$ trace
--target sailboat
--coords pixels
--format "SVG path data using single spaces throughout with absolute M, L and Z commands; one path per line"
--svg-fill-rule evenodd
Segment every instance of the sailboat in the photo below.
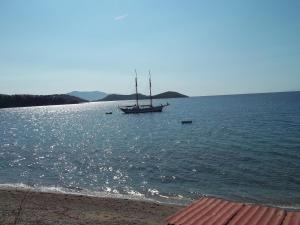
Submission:
M 163 108 L 169 105 L 169 103 L 163 105 L 163 104 L 157 106 L 153 106 L 152 91 L 151 77 L 151 73 L 149 69 L 149 84 L 150 94 L 149 98 L 150 100 L 150 104 L 148 105 L 141 105 L 139 104 L 138 93 L 137 77 L 137 73 L 135 69 L 135 76 L 136 74 L 135 81 L 135 88 L 136 94 L 135 92 L 136 98 L 136 103 L 135 105 L 123 106 L 119 107 L 121 111 L 122 111 L 126 114 L 131 114 L 155 112 L 162 112 Z

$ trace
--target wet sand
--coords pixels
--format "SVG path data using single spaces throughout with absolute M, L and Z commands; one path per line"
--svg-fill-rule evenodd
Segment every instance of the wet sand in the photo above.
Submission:
M 183 206 L 163 204 L 154 203 L 154 202 L 124 199 L 92 197 L 80 195 L 76 195 L 57 193 L 50 193 L 10 189 L 0 189 L 0 224 L 6 225 L 10 224 L 35 225 L 74 225 L 85 224 L 94 225 L 98 224 L 109 225 L 153 225 L 167 224 L 165 218 L 182 208 Z

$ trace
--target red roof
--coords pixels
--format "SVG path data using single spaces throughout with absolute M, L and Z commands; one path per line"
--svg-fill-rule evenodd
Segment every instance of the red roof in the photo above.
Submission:
M 282 225 L 300 225 L 300 212 L 287 212 L 287 215 L 284 220 Z
M 238 203 L 215 198 L 208 197 L 204 197 L 179 211 L 173 215 L 167 218 L 168 224 L 173 225 L 300 225 L 300 212 L 287 212 L 283 209 L 268 207 L 257 205 Z

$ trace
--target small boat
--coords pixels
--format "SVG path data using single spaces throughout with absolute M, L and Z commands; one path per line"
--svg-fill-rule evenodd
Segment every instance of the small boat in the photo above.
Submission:
M 112 114 L 112 112 L 107 112 L 104 114 L 108 114 L 106 115 L 111 114 Z
M 137 84 L 137 73 L 135 69 L 135 76 L 136 74 L 135 81 L 136 99 L 136 103 L 135 105 L 125 106 L 121 106 L 118 108 L 126 114 L 131 114 L 155 112 L 162 112 L 163 108 L 169 105 L 169 103 L 165 104 L 162 104 L 157 106 L 153 106 L 152 93 L 151 87 L 152 89 L 151 80 L 151 74 L 149 69 L 149 79 L 150 97 L 150 104 L 148 105 L 139 105 L 138 93 Z
M 192 122 L 192 120 L 184 120 L 180 122 L 183 124 L 191 124 Z

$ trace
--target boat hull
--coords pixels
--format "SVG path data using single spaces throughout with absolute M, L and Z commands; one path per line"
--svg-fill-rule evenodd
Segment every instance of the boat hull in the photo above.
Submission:
M 164 106 L 165 105 L 159 105 L 161 106 L 144 107 L 119 107 L 121 111 L 122 111 L 126 114 L 132 114 L 145 113 L 162 112 L 162 110 Z

